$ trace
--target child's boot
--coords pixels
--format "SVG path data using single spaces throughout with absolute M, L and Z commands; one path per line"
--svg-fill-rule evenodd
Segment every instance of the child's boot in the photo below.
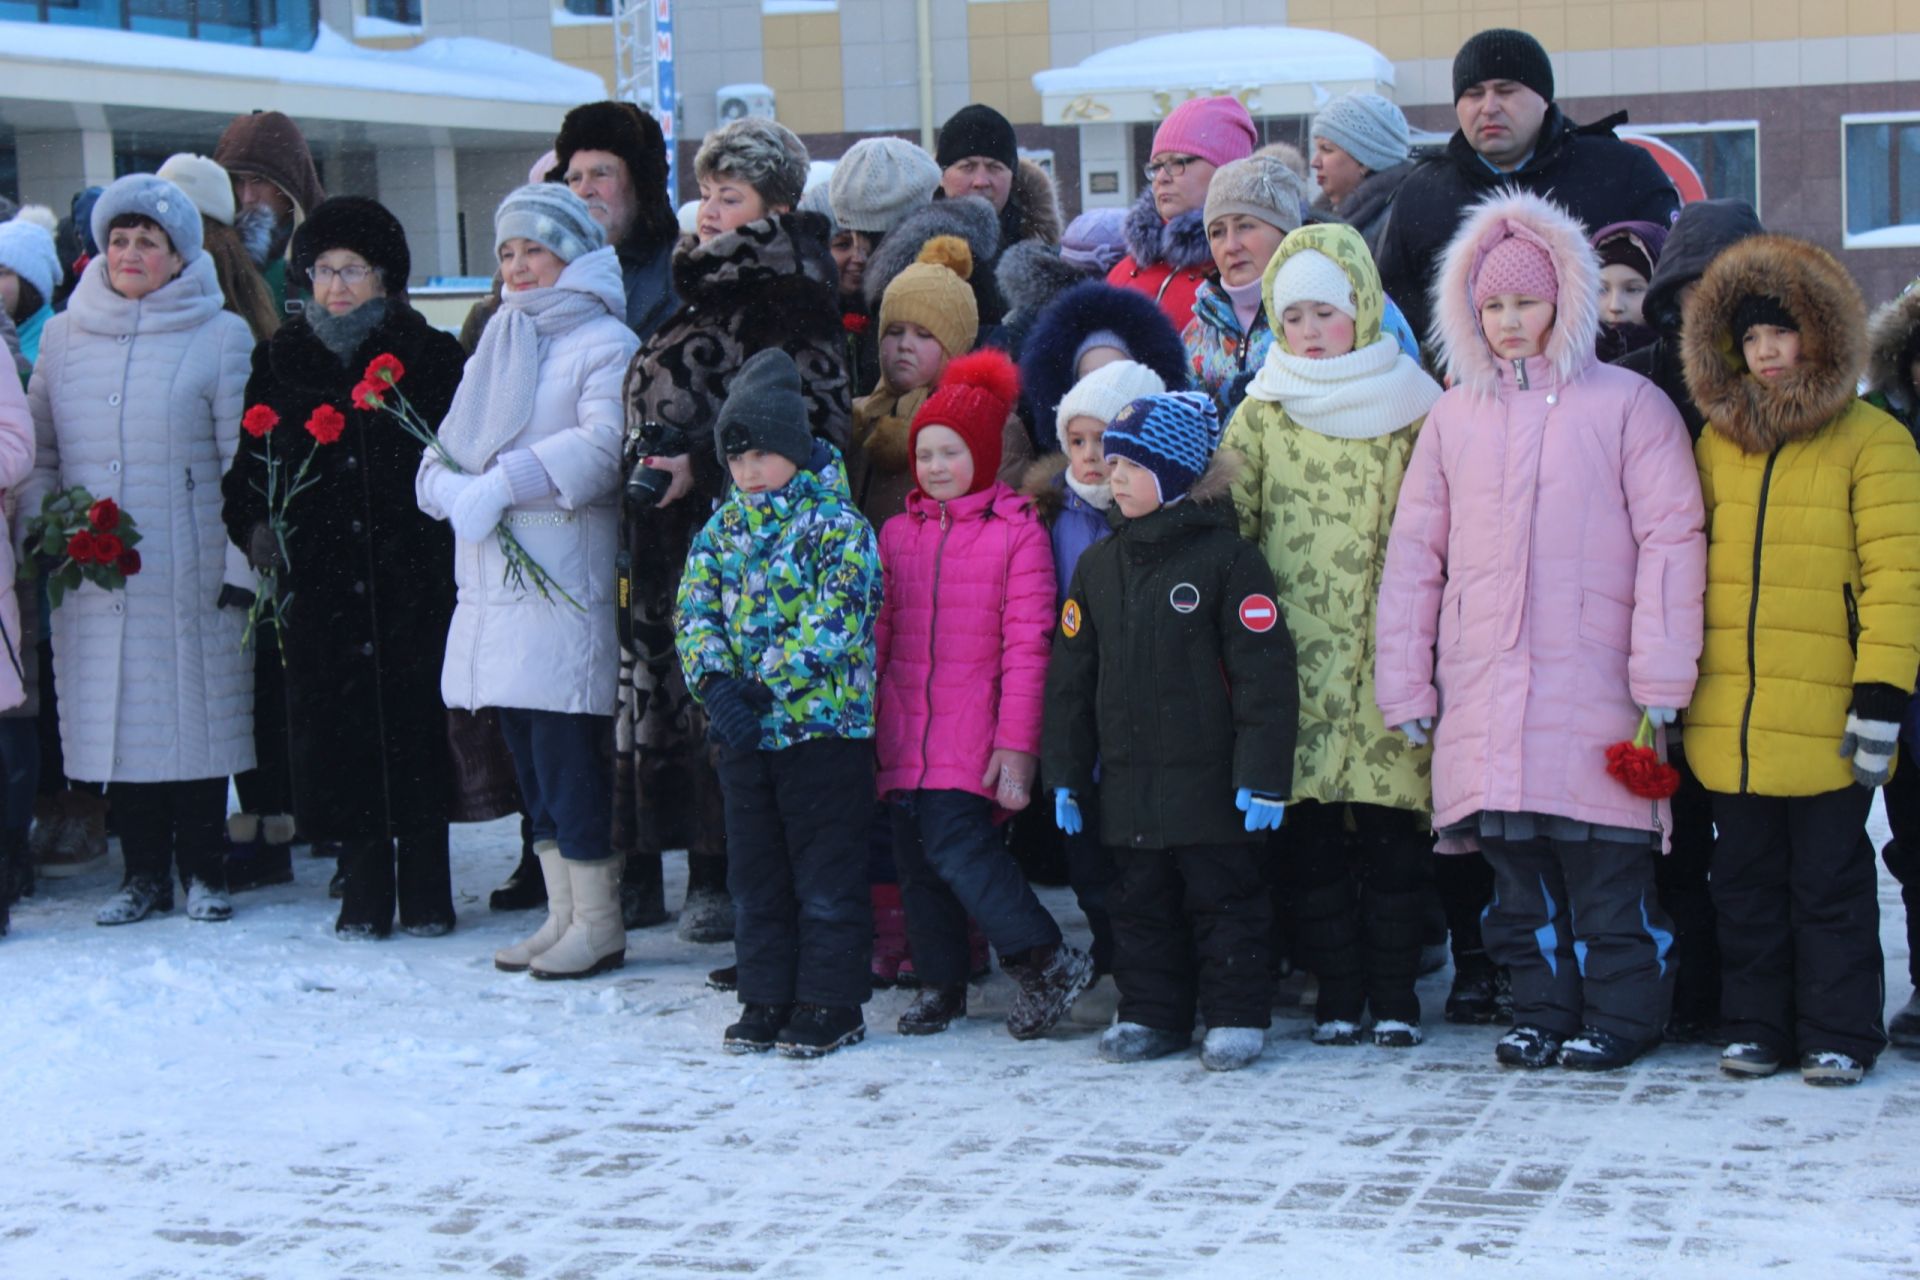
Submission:
M 1578 1035 L 1563 1042 L 1558 1061 L 1565 1068 L 1584 1071 L 1608 1071 L 1626 1067 L 1638 1058 L 1648 1046 L 1644 1042 L 1633 1041 L 1593 1027 L 1587 1026 Z
M 1201 1051 L 1201 1062 L 1206 1069 L 1214 1071 L 1232 1071 L 1248 1067 L 1261 1056 L 1265 1046 L 1265 1031 L 1259 1028 L 1247 1027 L 1217 1027 L 1208 1029 Z
M 897 1021 L 896 1031 L 902 1035 L 929 1035 L 945 1032 L 955 1019 L 965 1017 L 967 1008 L 967 987 L 963 983 L 942 987 L 938 986 L 921 988 L 913 1002 Z
M 1098 1044 L 1098 1053 L 1103 1060 L 1115 1063 L 1131 1063 L 1152 1060 L 1185 1050 L 1191 1043 L 1191 1036 L 1130 1022 L 1116 1022 L 1103 1033 Z
M 776 1046 L 784 1057 L 809 1059 L 820 1057 L 864 1040 L 865 1028 L 860 1008 L 801 1004 L 796 1007 L 792 1018 L 778 1035 Z
M 793 1016 L 793 1005 L 746 1004 L 743 1008 L 740 1020 L 727 1028 L 724 1034 L 723 1047 L 728 1053 L 739 1054 L 764 1052 L 774 1048 L 782 1031 Z
M 551 948 L 533 958 L 529 967 L 532 976 L 542 979 L 587 978 L 623 966 L 626 952 L 626 938 L 622 921 L 619 887 L 623 858 L 612 857 L 590 861 L 564 860 L 572 900 L 572 919 L 564 934 Z
M 1060 1020 L 1092 979 L 1093 965 L 1088 953 L 1063 943 L 1034 948 L 1021 963 L 1011 963 L 1003 957 L 1002 964 L 1020 987 L 1007 1020 L 1008 1032 L 1016 1039 L 1032 1039 L 1043 1035 Z
M 1454 981 L 1444 1008 L 1445 1021 L 1458 1024 L 1481 1025 L 1500 1023 L 1511 1018 L 1511 992 L 1503 997 L 1501 972 L 1484 951 L 1472 951 L 1456 957 Z
M 1920 1047 L 1920 991 L 1916 993 L 1888 1023 L 1888 1033 L 1892 1045 L 1903 1047 Z
M 1556 1061 L 1562 1045 L 1561 1038 L 1550 1031 L 1533 1026 L 1517 1025 L 1496 1043 L 1496 1059 L 1501 1065 L 1531 1069 L 1546 1068 Z

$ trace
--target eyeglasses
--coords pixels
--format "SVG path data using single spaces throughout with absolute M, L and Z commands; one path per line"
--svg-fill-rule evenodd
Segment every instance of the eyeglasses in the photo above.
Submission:
M 327 266 L 316 266 L 309 272 L 316 287 L 325 288 L 336 280 L 343 283 L 350 288 L 358 288 L 373 272 L 373 268 L 355 265 L 337 269 Z
M 1150 163 L 1144 167 L 1143 173 L 1150 184 L 1164 173 L 1171 178 L 1180 178 L 1189 165 L 1197 162 L 1198 157 L 1176 155 L 1163 160 Z

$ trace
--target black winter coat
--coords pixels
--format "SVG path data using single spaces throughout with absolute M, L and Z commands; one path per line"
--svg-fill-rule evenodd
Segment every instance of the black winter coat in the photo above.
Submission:
M 1472 206 L 1502 187 L 1525 191 L 1555 200 L 1592 231 L 1615 222 L 1640 220 L 1669 226 L 1679 206 L 1678 195 L 1649 152 L 1615 138 L 1613 128 L 1626 120 L 1623 112 L 1586 126 L 1575 126 L 1553 105 L 1546 114 L 1533 156 L 1519 169 L 1508 174 L 1493 171 L 1457 130 L 1443 153 L 1421 161 L 1400 187 L 1376 254 L 1384 289 L 1400 308 L 1423 345 L 1431 349 L 1432 302 L 1428 291 L 1445 249 Z
M 373 356 L 391 352 L 405 367 L 399 388 L 429 424 L 437 427 L 449 406 L 465 362 L 460 344 L 402 303 L 390 300 L 386 317 L 345 365 L 319 341 L 305 319 L 297 316 L 255 349 L 245 404 L 270 406 L 278 415 L 273 454 L 288 476 L 313 452 L 308 478 L 317 482 L 292 502 L 283 591 L 290 591 L 288 627 L 281 640 L 286 662 L 295 811 L 302 832 L 322 840 L 377 840 L 445 822 L 451 784 L 446 711 L 440 695 L 441 666 L 454 602 L 452 530 L 419 512 L 413 487 L 423 448 L 387 414 L 351 407 L 348 395 Z M 245 550 L 255 526 L 267 519 L 260 443 L 243 436 L 241 453 L 223 483 L 224 517 L 232 541 Z M 303 427 L 310 414 L 323 403 L 342 411 L 347 425 L 336 443 L 317 448 Z
M 1132 521 L 1110 516 L 1116 532 L 1081 555 L 1056 629 L 1046 689 L 1043 772 L 1047 788 L 1066 787 L 1085 797 L 1093 786 L 1096 760 L 1102 840 L 1109 845 L 1148 849 L 1255 842 L 1234 802 L 1239 787 L 1283 797 L 1290 793 L 1299 710 L 1294 646 L 1276 601 L 1275 579 L 1257 547 L 1239 536 L 1230 502 L 1189 499 Z

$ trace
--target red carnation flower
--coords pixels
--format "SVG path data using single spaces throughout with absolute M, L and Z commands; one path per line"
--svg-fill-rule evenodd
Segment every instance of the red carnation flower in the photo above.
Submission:
M 375 357 L 369 364 L 363 376 L 366 381 L 380 383 L 391 386 L 399 381 L 404 375 L 404 365 L 391 353 L 384 353 Z
M 70 537 L 66 548 L 68 557 L 78 564 L 92 563 L 96 558 L 96 535 L 86 530 L 81 530 Z
M 280 418 L 276 411 L 265 405 L 255 405 L 246 411 L 242 419 L 242 427 L 250 435 L 256 438 L 263 437 L 279 424 Z
M 1678 770 L 1664 761 L 1654 745 L 1654 732 L 1650 718 L 1644 713 L 1633 742 L 1616 742 L 1606 748 L 1607 772 L 1635 795 L 1654 800 L 1669 798 L 1677 791 L 1680 781 Z
M 356 385 L 350 395 L 350 401 L 355 407 L 372 410 L 383 407 L 383 396 L 386 390 L 386 385 L 367 378 Z
M 326 445 L 337 441 L 345 427 L 345 416 L 331 405 L 322 404 L 314 410 L 305 424 L 305 428 L 318 444 Z
M 864 334 L 870 326 L 872 320 L 869 316 L 858 313 L 844 313 L 842 319 L 843 329 L 849 333 L 856 335 Z
M 121 539 L 113 534 L 100 533 L 93 537 L 93 556 L 96 561 L 103 564 L 115 563 L 126 549 Z
M 113 499 L 107 498 L 95 502 L 89 510 L 89 522 L 93 529 L 100 532 L 111 532 L 118 527 L 120 520 L 120 511 Z
M 140 554 L 136 548 L 127 548 L 120 553 L 116 560 L 115 566 L 123 576 L 134 576 L 140 572 L 142 565 Z

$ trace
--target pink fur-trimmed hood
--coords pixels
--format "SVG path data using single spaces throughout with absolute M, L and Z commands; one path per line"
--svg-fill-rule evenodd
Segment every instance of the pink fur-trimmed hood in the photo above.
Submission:
M 1531 193 L 1500 191 L 1475 205 L 1447 247 L 1432 289 L 1435 336 L 1439 343 L 1443 366 L 1453 385 L 1468 387 L 1478 396 L 1491 395 L 1498 387 L 1502 364 L 1485 341 L 1472 300 L 1473 284 L 1488 254 L 1503 240 L 1516 235 L 1541 247 L 1548 255 L 1559 283 L 1556 316 L 1540 358 L 1558 384 L 1573 380 L 1596 361 L 1595 344 L 1599 323 L 1599 264 L 1580 222 L 1557 205 Z

